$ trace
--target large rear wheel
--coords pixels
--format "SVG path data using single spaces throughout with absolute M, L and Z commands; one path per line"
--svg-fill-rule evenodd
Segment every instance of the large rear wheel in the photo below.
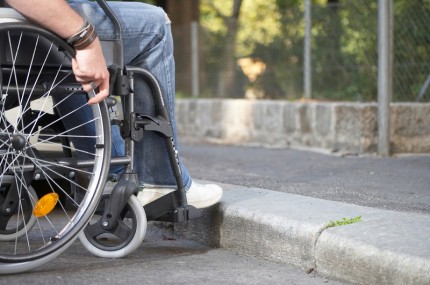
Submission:
M 1 92 L 0 109 L 0 274 L 16 273 L 32 269 L 49 261 L 67 248 L 76 238 L 91 217 L 97 206 L 108 171 L 110 163 L 110 121 L 105 103 L 91 106 L 87 104 L 87 96 L 76 81 L 71 69 L 71 60 L 75 51 L 63 41 L 51 33 L 27 23 L 0 23 L 0 88 Z

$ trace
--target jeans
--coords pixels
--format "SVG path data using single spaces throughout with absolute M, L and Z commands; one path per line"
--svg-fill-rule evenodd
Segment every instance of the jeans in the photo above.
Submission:
M 110 6 L 121 22 L 124 48 L 124 61 L 126 65 L 144 68 L 153 74 L 159 83 L 173 128 L 175 145 L 178 148 L 176 123 L 174 106 L 175 94 L 175 68 L 173 54 L 173 44 L 170 21 L 166 14 L 161 8 L 138 2 L 109 2 Z M 145 132 L 144 139 L 135 143 L 135 163 L 134 167 L 138 177 L 139 186 L 177 186 L 171 167 L 166 147 L 163 140 L 158 134 L 151 132 Z M 110 21 L 100 8 L 97 3 L 84 0 L 69 0 L 69 5 L 95 26 L 101 40 L 114 38 L 113 26 Z M 136 75 L 134 85 L 135 103 L 135 112 L 142 114 L 155 115 L 154 103 L 148 85 Z M 112 157 L 124 155 L 124 142 L 117 127 L 112 128 Z M 188 190 L 191 185 L 191 178 L 180 157 L 179 162 L 182 172 L 182 178 L 185 190 Z M 88 113 L 76 115 L 74 120 L 88 120 Z M 69 108 L 73 108 L 73 102 L 70 103 Z M 91 132 L 90 127 L 85 132 Z M 110 169 L 114 172 L 120 169 Z M 86 146 L 78 146 L 85 149 Z M 67 110 L 60 110 L 61 113 Z M 85 100 L 84 95 L 81 100 Z

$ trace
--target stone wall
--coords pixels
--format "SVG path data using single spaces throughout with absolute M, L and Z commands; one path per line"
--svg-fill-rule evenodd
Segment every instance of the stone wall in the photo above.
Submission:
M 281 101 L 257 101 L 241 99 L 182 99 L 177 101 L 176 107 L 179 136 L 192 137 L 198 140 L 213 140 L 227 144 L 240 144 L 279 147 L 302 147 L 321 148 L 332 152 L 351 153 L 371 153 L 377 151 L 377 103 L 340 103 L 312 102 L 308 103 Z M 391 149 L 393 153 L 430 153 L 430 103 L 396 103 L 391 105 Z

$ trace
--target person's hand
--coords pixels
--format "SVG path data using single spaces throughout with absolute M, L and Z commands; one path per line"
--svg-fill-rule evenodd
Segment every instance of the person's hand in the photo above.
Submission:
M 109 96 L 109 74 L 101 46 L 100 42 L 97 37 L 87 48 L 80 50 L 76 50 L 76 56 L 72 60 L 72 68 L 77 81 L 82 84 L 84 91 L 91 92 L 97 87 L 99 92 L 87 102 L 90 104 L 95 104 L 100 102 Z

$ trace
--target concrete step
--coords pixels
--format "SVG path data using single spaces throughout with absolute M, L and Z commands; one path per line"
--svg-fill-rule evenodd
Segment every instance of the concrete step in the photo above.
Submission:
M 407 213 L 383 210 L 262 189 L 223 184 L 224 194 L 221 203 L 203 210 L 203 217 L 181 224 L 174 224 L 175 234 L 211 245 L 235 251 L 239 253 L 296 266 L 307 272 L 315 271 L 320 275 L 357 284 L 430 284 L 430 216 L 423 214 Z M 361 216 L 361 221 L 351 224 L 332 227 L 327 226 L 332 221 L 355 218 Z

